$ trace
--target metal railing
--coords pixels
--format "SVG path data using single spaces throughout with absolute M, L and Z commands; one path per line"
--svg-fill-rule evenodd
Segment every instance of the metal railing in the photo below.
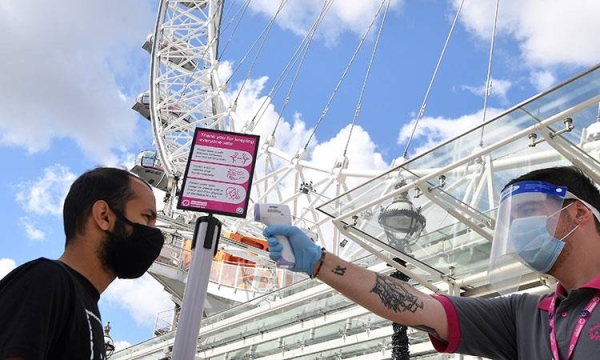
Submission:
M 209 280 L 216 284 L 242 290 L 264 293 L 288 286 L 296 282 L 308 278 L 305 274 L 294 273 L 290 271 L 273 267 L 269 267 L 251 263 L 220 261 L 213 261 Z M 191 250 L 187 249 L 187 242 L 190 241 L 171 236 L 166 238 L 165 244 L 159 256 L 155 261 L 156 263 L 174 268 L 185 272 L 189 270 L 192 256 Z

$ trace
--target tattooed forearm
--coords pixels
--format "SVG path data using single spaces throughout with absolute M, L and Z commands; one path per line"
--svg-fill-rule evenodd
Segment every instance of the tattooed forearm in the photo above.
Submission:
M 429 334 L 437 339 L 442 340 L 440 336 L 435 329 L 425 325 L 418 325 L 416 326 L 411 326 L 415 329 L 423 331 L 429 333 Z
M 337 275 L 343 276 L 345 273 L 347 269 L 346 267 L 343 267 L 339 265 L 337 265 L 335 269 L 331 271 Z
M 380 274 L 376 274 L 376 283 L 371 291 L 379 296 L 383 304 L 388 308 L 396 312 L 400 312 L 409 311 L 414 313 L 419 309 L 423 309 L 424 304 L 414 295 L 409 292 L 407 288 L 408 286 L 406 283 L 399 281 L 388 276 L 384 276 Z

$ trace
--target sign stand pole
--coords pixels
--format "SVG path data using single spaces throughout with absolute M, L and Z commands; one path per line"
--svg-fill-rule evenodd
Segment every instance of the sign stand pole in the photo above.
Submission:
M 186 283 L 181 311 L 177 328 L 172 356 L 172 360 L 188 360 L 195 359 L 200 327 L 204 306 L 213 258 L 217 250 L 218 241 L 221 231 L 221 222 L 210 214 L 207 216 L 203 216 L 197 219 L 194 234 L 192 245 L 192 259 Z M 197 247 L 198 244 L 202 245 Z
M 210 275 L 212 260 L 216 253 L 222 225 L 220 221 L 213 217 L 213 213 L 241 218 L 245 218 L 250 198 L 250 193 L 260 136 L 250 134 L 242 134 L 212 129 L 196 128 L 185 171 L 177 204 L 177 209 L 204 212 L 210 215 L 198 218 L 195 228 L 192 246 L 193 255 L 185 287 L 181 312 L 174 342 L 172 360 L 191 360 L 195 358 L 200 327 Z M 196 247 L 196 243 L 204 245 Z

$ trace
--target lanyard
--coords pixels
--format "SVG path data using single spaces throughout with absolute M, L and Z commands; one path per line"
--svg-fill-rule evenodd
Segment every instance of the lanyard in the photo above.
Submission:
M 567 360 L 570 359 L 581 333 L 592 313 L 600 302 L 600 291 L 599 289 L 587 304 L 581 313 L 571 337 L 567 358 Z M 553 356 L 553 360 L 560 360 L 560 357 L 556 340 L 555 323 L 555 313 L 557 294 L 554 294 L 551 301 L 548 309 L 549 315 L 550 337 L 550 343 Z

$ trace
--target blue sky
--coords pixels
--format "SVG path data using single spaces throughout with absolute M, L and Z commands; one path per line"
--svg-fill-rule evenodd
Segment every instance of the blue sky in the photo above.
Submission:
M 0 269 L 0 278 L 17 265 L 41 256 L 57 259 L 63 251 L 64 238 L 60 211 L 67 188 L 76 176 L 97 165 L 131 165 L 136 154 L 152 146 L 150 124 L 130 109 L 137 94 L 147 89 L 149 56 L 140 46 L 152 30 L 156 14 L 156 1 L 89 0 L 85 2 L 7 0 L 0 2 L 0 31 L 10 35 L 0 38 L 4 56 L 0 60 L 0 156 L 5 169 L 0 186 L 0 200 L 3 205 Z M 402 154 L 460 0 L 438 0 L 406 1 L 394 0 L 382 34 L 349 153 L 351 166 L 383 169 Z M 600 3 L 594 0 L 546 1 L 501 0 L 492 70 L 492 92 L 488 102 L 488 118 L 599 62 L 600 44 L 596 38 L 600 30 Z M 411 156 L 439 141 L 452 137 L 482 122 L 483 90 L 486 78 L 492 27 L 496 0 L 466 0 L 409 152 Z M 379 0 L 337 0 L 313 44 L 292 99 L 282 115 L 290 130 L 290 152 L 303 146 L 340 77 L 371 17 L 380 4 Z M 102 295 L 101 308 L 104 322 L 111 321 L 113 338 L 122 346 L 151 337 L 156 313 L 171 306 L 167 297 L 150 277 L 132 281 L 117 281 Z M 322 0 L 289 0 L 251 75 L 253 81 L 244 89 L 240 112 L 268 94 L 283 67 L 322 6 Z M 313 161 L 327 161 L 327 153 L 344 145 L 375 38 L 371 34 L 313 139 L 311 157 Z M 279 3 L 272 0 L 253 0 L 237 34 L 223 56 L 226 66 L 235 67 L 246 49 L 269 20 Z M 272 100 L 275 116 L 283 103 L 284 88 Z M 240 74 L 232 80 L 231 93 L 235 91 Z

